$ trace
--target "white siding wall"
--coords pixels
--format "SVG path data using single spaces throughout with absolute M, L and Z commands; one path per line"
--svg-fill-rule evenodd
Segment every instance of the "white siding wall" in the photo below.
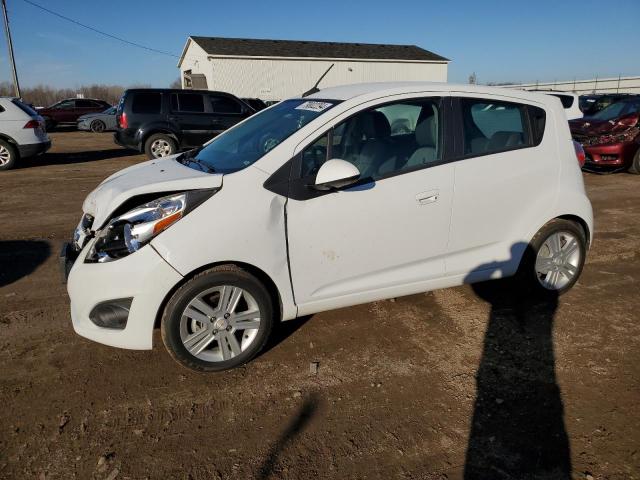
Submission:
M 384 61 L 357 61 L 298 59 L 262 59 L 217 57 L 209 59 L 203 49 L 191 41 L 181 67 L 181 72 L 191 69 L 193 73 L 202 73 L 206 75 L 209 89 L 229 92 L 239 97 L 260 98 L 264 100 L 280 100 L 301 94 L 310 89 L 331 64 L 335 65 L 320 84 L 320 88 L 351 83 L 389 81 L 428 81 L 447 82 L 447 63 L 402 62 Z

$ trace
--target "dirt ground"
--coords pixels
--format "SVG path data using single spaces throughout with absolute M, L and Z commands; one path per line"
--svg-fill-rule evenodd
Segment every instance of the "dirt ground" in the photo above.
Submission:
M 285 324 L 264 354 L 243 368 L 221 374 L 197 375 L 172 362 L 156 335 L 154 351 L 124 351 L 93 343 L 76 335 L 71 328 L 68 298 L 58 272 L 57 254 L 80 218 L 82 198 L 105 176 L 143 159 L 114 145 L 110 134 L 52 133 L 54 147 L 46 156 L 26 162 L 22 168 L 0 175 L 0 479 L 305 479 L 310 478 L 365 479 L 639 479 L 640 467 L 640 177 L 625 174 L 584 176 L 597 218 L 594 243 L 578 286 L 556 302 L 519 301 L 496 284 L 449 289 L 325 313 Z M 320 362 L 317 374 L 310 373 L 310 362 Z

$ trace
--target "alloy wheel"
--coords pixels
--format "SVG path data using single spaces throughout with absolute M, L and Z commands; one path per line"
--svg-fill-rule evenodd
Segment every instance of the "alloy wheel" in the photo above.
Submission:
M 190 354 L 201 360 L 209 362 L 219 362 L 232 359 L 247 349 L 256 339 L 261 319 L 261 314 L 258 304 L 252 295 L 240 287 L 228 285 L 223 285 L 207 289 L 191 300 L 183 312 L 180 321 L 180 337 L 183 345 Z
M 560 290 L 570 283 L 578 273 L 580 265 L 582 253 L 578 238 L 572 233 L 565 231 L 560 231 L 552 234 L 546 239 L 539 249 L 536 257 L 535 268 L 537 278 L 541 285 L 548 290 Z
M 1 145 L 0 146 L 0 166 L 4 166 L 8 164 L 10 162 L 11 158 L 11 153 L 8 149 Z
M 152 142 L 150 150 L 155 158 L 165 157 L 166 156 L 171 155 L 172 151 L 172 147 L 168 141 L 163 139 L 157 139 Z

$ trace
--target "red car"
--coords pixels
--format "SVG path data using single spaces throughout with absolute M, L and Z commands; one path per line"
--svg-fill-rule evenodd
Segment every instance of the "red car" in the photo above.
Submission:
M 632 173 L 640 174 L 640 96 L 631 96 L 610 105 L 592 116 L 569 121 L 572 136 L 575 140 L 582 144 L 586 153 L 585 170 L 628 170 Z
M 75 126 L 79 117 L 85 114 L 103 111 L 112 106 L 105 101 L 93 99 L 65 99 L 49 107 L 41 108 L 36 111 L 44 118 L 46 129 L 50 130 L 56 126 L 66 124 Z

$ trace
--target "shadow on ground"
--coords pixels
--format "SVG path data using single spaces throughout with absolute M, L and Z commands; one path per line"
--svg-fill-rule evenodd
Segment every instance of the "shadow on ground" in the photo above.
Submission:
M 51 253 L 50 245 L 44 241 L 20 241 L 0 241 L 0 287 L 8 285 L 32 273 L 43 263 L 47 260 Z
M 293 417 L 289 424 L 269 450 L 269 452 L 260 466 L 256 478 L 260 480 L 265 480 L 271 477 L 274 472 L 277 474 L 272 478 L 279 478 L 276 469 L 278 458 L 281 453 L 301 433 L 315 414 L 319 406 L 320 402 L 319 396 L 315 393 L 311 393 L 305 400 L 297 414 Z
M 17 168 L 26 168 L 39 167 L 49 165 L 62 165 L 80 163 L 118 158 L 123 157 L 139 155 L 139 152 L 122 148 L 113 148 L 102 150 L 93 150 L 77 152 L 61 153 L 57 152 L 53 153 L 49 152 L 38 156 L 21 160 L 17 163 Z
M 556 377 L 553 341 L 553 323 L 558 304 L 558 295 L 550 292 L 544 296 L 527 294 L 515 286 L 512 279 L 476 283 L 472 290 L 491 306 L 481 360 L 476 377 L 477 390 L 464 471 L 464 480 L 539 479 L 569 480 L 571 476 L 570 447 L 563 416 L 563 404 Z M 488 268 L 499 270 L 503 267 L 497 263 Z

